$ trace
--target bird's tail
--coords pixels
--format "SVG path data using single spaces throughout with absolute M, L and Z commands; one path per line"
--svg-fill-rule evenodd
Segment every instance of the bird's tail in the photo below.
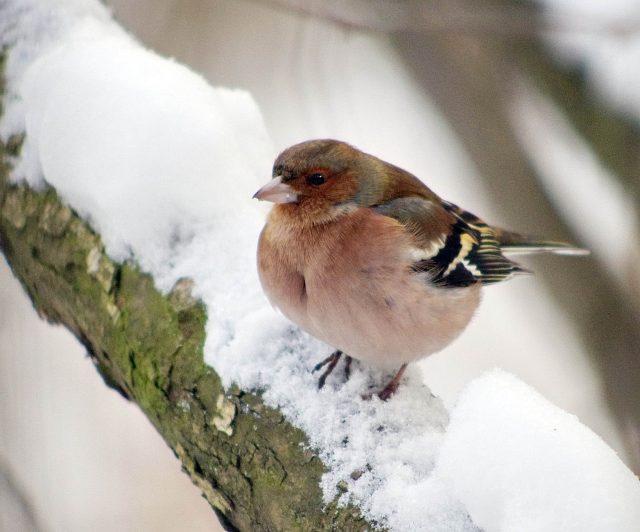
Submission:
M 589 255 L 589 250 L 577 247 L 567 243 L 547 240 L 534 236 L 521 234 L 498 228 L 494 228 L 496 238 L 498 241 L 503 252 L 510 254 L 521 254 L 550 253 L 562 255 L 579 256 Z

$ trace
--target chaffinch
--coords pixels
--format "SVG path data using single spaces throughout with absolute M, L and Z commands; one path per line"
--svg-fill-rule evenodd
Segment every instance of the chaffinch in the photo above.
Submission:
M 385 401 L 395 392 L 407 364 L 441 350 L 456 338 L 468 324 L 479 303 L 481 286 L 502 281 L 528 271 L 504 256 L 503 252 L 548 252 L 578 254 L 584 251 L 563 243 L 546 241 L 489 226 L 474 215 L 440 198 L 412 174 L 340 141 L 327 139 L 302 142 L 283 151 L 274 163 L 272 180 L 255 193 L 254 198 L 275 203 L 260 236 L 258 248 L 258 267 L 261 284 L 271 302 L 289 319 L 314 336 L 338 349 L 316 367 L 328 366 L 319 381 L 320 388 L 344 352 L 347 356 L 346 376 L 352 357 L 379 366 L 400 368 L 393 378 L 377 395 Z

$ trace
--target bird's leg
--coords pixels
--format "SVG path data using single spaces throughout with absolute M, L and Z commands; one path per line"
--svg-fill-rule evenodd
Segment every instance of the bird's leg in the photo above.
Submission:
M 324 366 L 327 365 L 326 369 L 320 377 L 318 381 L 318 388 L 322 388 L 324 385 L 327 377 L 333 370 L 340 359 L 342 355 L 342 351 L 337 350 L 328 357 L 316 365 L 312 371 L 313 373 L 319 370 Z
M 344 372 L 345 378 L 348 381 L 350 377 L 351 371 L 352 357 L 348 356 L 350 355 L 345 355 L 346 359 L 345 360 Z
M 394 377 L 387 384 L 381 391 L 377 394 L 380 399 L 384 401 L 388 400 L 397 390 L 401 378 L 408 364 L 404 363 Z

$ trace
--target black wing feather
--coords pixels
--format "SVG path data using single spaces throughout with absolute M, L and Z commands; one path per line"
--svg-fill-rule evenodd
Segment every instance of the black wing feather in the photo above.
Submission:
M 491 284 L 505 280 L 518 273 L 529 273 L 524 268 L 504 256 L 493 229 L 474 215 L 450 203 L 444 203 L 445 208 L 455 216 L 457 221 L 453 226 L 443 245 L 433 257 L 416 262 L 412 268 L 416 271 L 429 273 L 432 281 L 438 286 L 450 288 L 468 286 L 477 282 L 484 284 Z
M 411 196 L 397 198 L 371 208 L 378 213 L 395 219 L 415 236 L 422 256 L 411 267 L 416 272 L 426 274 L 429 281 L 440 287 L 446 288 L 465 287 L 476 283 L 489 284 L 509 279 L 513 274 L 527 272 L 523 268 L 503 255 L 496 231 L 474 215 L 451 203 L 439 201 L 436 205 L 432 200 L 420 197 Z M 429 218 L 433 213 L 434 208 L 443 209 L 443 214 L 451 221 L 441 226 L 442 233 L 439 240 L 434 241 L 431 235 L 425 243 L 425 235 L 432 233 L 425 225 L 431 223 Z

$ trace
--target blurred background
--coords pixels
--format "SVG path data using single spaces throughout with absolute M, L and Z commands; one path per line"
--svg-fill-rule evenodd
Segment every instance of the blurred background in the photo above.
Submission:
M 573 242 L 592 250 L 590 258 L 548 257 L 521 260 L 537 274 L 486 289 L 483 304 L 469 329 L 450 347 L 420 364 L 425 382 L 451 406 L 462 386 L 487 368 L 502 367 L 527 382 L 555 404 L 572 413 L 604 439 L 637 474 L 640 470 L 640 243 L 638 228 L 640 182 L 640 5 L 636 0 L 547 0 L 542 2 L 451 0 L 109 0 L 116 19 L 147 47 L 192 67 L 212 84 L 249 90 L 260 106 L 277 152 L 294 143 L 318 136 L 342 139 L 416 174 L 441 196 L 500 226 Z M 78 344 L 66 331 L 41 322 L 4 262 L 0 261 L 0 530 L 84 531 L 217 530 L 215 517 L 163 442 L 137 409 L 105 386 Z

